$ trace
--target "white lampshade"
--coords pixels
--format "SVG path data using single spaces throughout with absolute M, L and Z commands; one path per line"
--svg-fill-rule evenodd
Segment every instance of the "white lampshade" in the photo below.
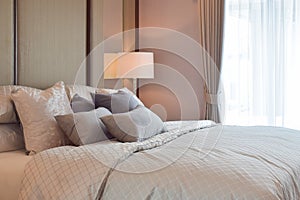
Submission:
M 149 52 L 130 52 L 128 53 L 105 53 L 104 56 L 104 68 L 105 70 L 104 75 L 104 79 L 117 79 L 121 78 L 128 79 L 150 79 L 154 78 L 154 70 L 153 53 Z

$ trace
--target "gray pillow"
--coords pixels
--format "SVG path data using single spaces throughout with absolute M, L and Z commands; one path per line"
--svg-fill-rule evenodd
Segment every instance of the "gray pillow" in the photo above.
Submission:
M 102 122 L 103 122 L 110 133 L 114 136 L 120 141 L 125 142 L 129 142 L 142 141 L 155 135 L 164 132 L 164 125 L 161 119 L 154 113 L 150 110 L 143 106 L 140 106 L 135 109 L 129 112 L 125 113 L 115 114 L 107 116 L 101 117 Z
M 71 107 L 73 111 L 73 112 L 77 113 L 78 112 L 87 112 L 95 109 L 95 104 L 91 101 L 82 97 L 77 94 L 75 94 L 72 99 L 71 102 Z
M 19 124 L 0 124 L 0 152 L 12 151 L 20 149 L 24 149 L 25 147 L 23 135 L 21 128 Z
M 109 94 L 92 94 L 95 104 L 96 108 L 100 107 L 104 107 L 110 110 L 113 114 L 118 113 L 124 113 L 132 110 L 138 106 L 140 104 L 139 103 L 134 97 L 132 94 L 122 91 L 118 91 L 117 93 Z
M 99 142 L 111 138 L 104 125 L 98 118 L 109 115 L 112 113 L 105 108 L 99 108 L 89 112 L 83 112 L 65 115 L 55 116 L 56 121 L 67 136 L 73 143 L 75 145 L 84 145 Z

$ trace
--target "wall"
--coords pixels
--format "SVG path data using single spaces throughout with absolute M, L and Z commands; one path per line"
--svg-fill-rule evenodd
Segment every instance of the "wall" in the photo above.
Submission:
M 139 93 L 142 100 L 147 106 L 152 108 L 162 119 L 172 120 L 187 119 L 203 119 L 205 112 L 204 85 L 202 77 L 197 72 L 190 64 L 179 56 L 172 53 L 161 50 L 153 49 L 147 51 L 153 51 L 156 65 L 155 68 L 155 79 L 150 81 L 148 80 L 140 80 L 140 85 L 146 84 L 140 88 Z M 198 26 L 198 19 L 197 0 L 152 0 L 150 1 L 140 1 L 139 27 L 161 27 L 175 30 L 185 34 L 197 41 L 199 37 Z M 191 86 L 187 92 L 187 90 L 184 78 L 181 80 L 172 77 L 171 72 L 164 70 L 162 65 L 168 66 L 172 69 L 174 73 L 181 74 L 186 78 Z M 173 89 L 171 90 L 166 87 L 155 84 L 147 84 L 152 81 L 157 82 L 165 82 L 164 79 L 168 79 Z M 192 98 L 193 94 L 197 95 L 198 104 L 194 102 Z
M 94 86 L 103 86 L 104 82 L 101 78 L 103 67 L 103 52 L 119 52 L 123 50 L 123 38 L 122 34 L 123 28 L 123 0 L 27 0 L 16 0 L 17 14 L 17 33 L 16 37 L 17 43 L 17 71 L 17 84 L 41 88 L 46 88 L 58 81 L 62 80 L 67 84 L 90 84 Z M 14 84 L 14 25 L 13 16 L 14 0 L 0 0 L 0 25 L 1 29 L 0 36 L 0 85 Z M 119 33 L 119 36 L 102 48 L 97 48 L 102 41 L 114 35 Z M 87 50 L 92 50 L 96 47 L 96 53 L 85 59 Z M 90 6 L 90 16 L 87 20 L 87 6 Z M 88 20 L 89 20 L 89 42 L 87 39 Z M 89 1 L 91 5 L 87 5 Z
M 24 1 L 20 0 L 18 2 L 17 24 L 18 28 L 17 38 L 18 42 L 17 56 L 18 64 L 18 84 L 42 88 L 46 88 L 58 81 L 63 80 L 67 84 L 71 84 L 75 82 L 75 77 L 77 78 L 77 83 L 86 84 L 85 65 L 81 70 L 80 76 L 77 77 L 76 75 L 86 55 L 86 15 L 86 0 L 28 0 Z
M 0 75 L 1 73 L 0 80 L 0 85 L 3 84 L 13 84 L 14 66 L 13 55 L 13 43 L 14 37 L 13 30 L 13 0 L 0 0 L 0 26 L 1 30 L 0 37 Z

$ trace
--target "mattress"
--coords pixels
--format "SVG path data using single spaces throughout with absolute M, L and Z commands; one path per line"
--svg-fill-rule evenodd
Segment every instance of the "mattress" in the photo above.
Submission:
M 24 174 L 24 169 L 26 164 L 31 158 L 32 157 L 25 154 L 25 150 L 18 150 L 16 151 L 15 151 L 0 153 L 0 199 L 7 200 L 13 200 L 18 199 L 18 196 Z

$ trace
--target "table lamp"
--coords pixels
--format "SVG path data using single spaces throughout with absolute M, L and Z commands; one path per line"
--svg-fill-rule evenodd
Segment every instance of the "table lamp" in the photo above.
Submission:
M 124 52 L 120 53 L 104 53 L 104 79 L 123 79 L 123 86 L 131 89 L 136 95 L 137 89 L 137 79 L 150 79 L 154 78 L 154 64 L 153 53 L 149 52 Z

